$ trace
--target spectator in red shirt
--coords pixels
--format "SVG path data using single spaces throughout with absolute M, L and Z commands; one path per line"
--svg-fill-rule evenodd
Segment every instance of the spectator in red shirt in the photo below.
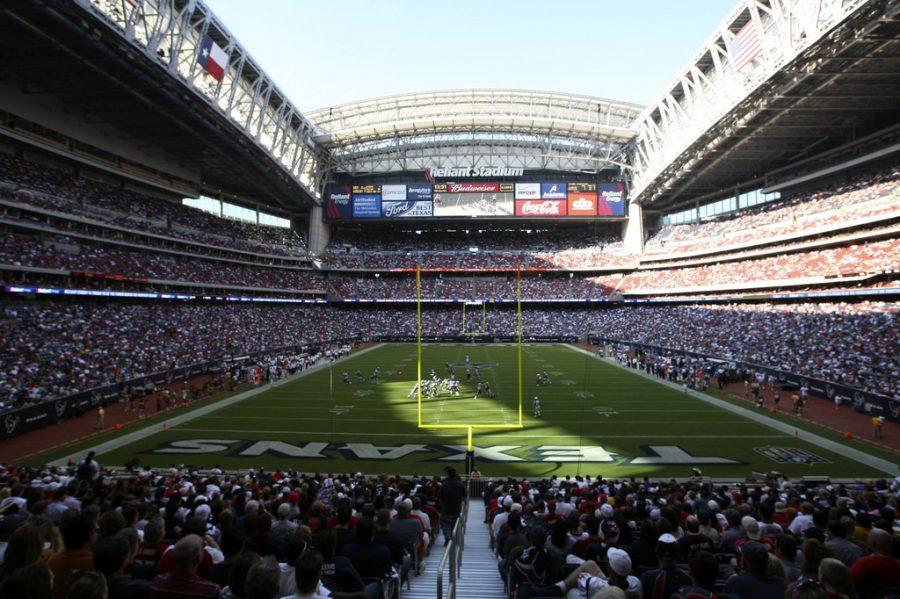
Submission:
M 161 574 L 152 581 L 149 599 L 218 599 L 220 587 L 214 583 L 204 580 L 199 576 L 197 571 L 201 561 L 203 550 L 203 540 L 200 536 L 191 534 L 186 536 L 177 542 L 173 550 L 173 563 L 175 570 L 172 574 Z
M 869 532 L 868 545 L 873 554 L 857 559 L 851 570 L 851 576 L 858 592 L 862 592 L 872 588 L 900 586 L 900 560 L 891 557 L 893 538 L 889 532 L 881 529 L 874 528 Z

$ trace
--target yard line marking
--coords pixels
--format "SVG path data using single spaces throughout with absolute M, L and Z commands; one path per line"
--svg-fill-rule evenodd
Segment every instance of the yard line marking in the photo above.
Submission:
M 781 439 L 793 436 L 785 434 L 751 435 L 671 435 L 667 434 L 655 435 L 626 435 L 584 434 L 584 438 L 653 439 L 751 439 L 767 439 L 776 438 Z M 433 429 L 428 431 L 415 433 L 366 433 L 366 435 L 392 437 L 416 437 L 425 438 L 437 436 L 443 436 L 464 437 L 467 433 L 448 430 Z M 478 438 L 501 436 L 511 441 L 520 438 L 578 438 L 578 434 L 516 434 L 513 440 L 509 437 L 508 430 L 500 429 L 484 429 L 499 431 L 493 434 L 485 432 L 480 433 Z M 294 430 L 266 430 L 263 434 L 286 435 L 314 435 L 327 436 L 331 435 L 360 436 L 359 432 L 298 431 Z M 248 431 L 243 429 L 176 428 L 169 431 L 199 433 L 231 433 L 248 435 Z
M 892 475 L 897 475 L 897 465 L 891 462 L 840 443 L 835 442 L 787 423 L 782 422 L 751 410 L 690 389 L 688 389 L 686 395 L 696 398 L 706 403 L 764 425 L 832 452 L 840 456 L 847 457 L 865 465 Z M 589 355 L 602 362 L 608 364 L 681 392 L 681 386 L 670 382 L 661 380 L 648 373 L 638 370 L 633 370 L 620 364 L 613 358 L 602 358 L 593 353 L 576 346 L 570 345 L 571 349 Z
M 695 426 L 699 424 L 719 424 L 765 426 L 760 423 L 735 421 L 725 420 L 649 422 L 645 420 L 622 420 L 610 421 L 608 424 L 618 426 L 624 424 L 639 424 L 647 427 L 660 426 L 686 425 Z M 330 418 L 297 416 L 292 417 L 286 416 L 234 416 L 208 415 L 206 420 L 233 420 L 237 421 L 250 420 L 294 420 L 315 422 L 316 421 L 330 421 Z M 618 411 L 601 409 L 585 410 L 585 416 L 604 416 L 608 414 L 618 414 Z M 368 423 L 383 422 L 383 419 L 375 418 L 342 418 L 341 422 L 363 422 Z M 561 424 L 579 424 L 584 420 L 554 420 L 548 424 L 554 425 Z M 435 424 L 440 423 L 440 419 L 445 416 L 445 412 L 439 407 L 435 415 Z M 452 414 L 456 412 L 470 414 L 472 409 L 447 410 L 446 414 Z M 603 420 L 592 424 L 603 424 Z

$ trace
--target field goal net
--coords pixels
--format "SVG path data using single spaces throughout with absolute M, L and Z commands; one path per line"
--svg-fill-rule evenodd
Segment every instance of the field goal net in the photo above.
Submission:
M 462 334 L 465 336 L 482 336 L 487 334 L 487 302 L 483 300 L 467 300 L 462 305 Z

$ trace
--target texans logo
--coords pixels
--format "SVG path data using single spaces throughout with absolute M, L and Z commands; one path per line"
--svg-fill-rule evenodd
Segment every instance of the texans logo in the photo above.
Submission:
M 20 421 L 19 416 L 15 415 L 7 415 L 4 420 L 4 427 L 7 434 L 13 433 L 18 427 Z
M 55 404 L 55 409 L 57 417 L 62 417 L 65 412 L 67 407 L 67 403 L 63 400 L 58 400 Z

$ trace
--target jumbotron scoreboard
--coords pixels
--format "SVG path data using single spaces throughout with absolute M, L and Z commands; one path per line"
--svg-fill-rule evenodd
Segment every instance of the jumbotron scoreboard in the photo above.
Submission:
M 328 221 L 391 219 L 467 219 L 474 218 L 497 219 L 601 218 L 620 219 L 626 216 L 626 196 L 623 184 L 618 182 L 501 182 L 480 181 L 476 182 L 428 182 L 422 183 L 329 185 L 324 194 L 324 219 Z

